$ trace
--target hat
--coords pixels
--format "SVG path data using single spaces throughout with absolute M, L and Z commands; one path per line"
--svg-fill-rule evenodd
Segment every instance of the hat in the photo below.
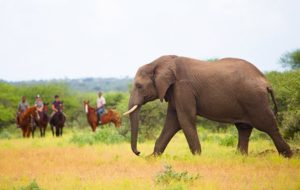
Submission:
M 37 93 L 36 98 L 40 98 L 40 95 L 38 94 Z

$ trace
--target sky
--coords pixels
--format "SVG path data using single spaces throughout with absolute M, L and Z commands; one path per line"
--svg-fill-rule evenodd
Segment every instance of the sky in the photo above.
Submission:
M 27 0 L 0 0 L 0 79 L 11 81 L 91 77 L 133 77 L 139 67 L 163 55 L 172 54 L 200 59 L 231 57 L 246 59 L 263 71 L 284 70 L 278 62 L 282 54 L 300 48 L 300 10 L 300 0 L 154 0 L 148 1 L 140 0 Z

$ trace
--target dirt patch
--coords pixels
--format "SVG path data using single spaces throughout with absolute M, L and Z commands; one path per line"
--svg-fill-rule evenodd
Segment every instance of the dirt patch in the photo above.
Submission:
M 265 150 L 257 154 L 259 156 L 263 156 L 276 153 L 278 152 L 272 149 L 268 149 L 266 150 Z
M 300 157 L 300 148 L 292 148 L 293 156 Z
M 257 156 L 264 156 L 272 154 L 277 153 L 277 151 L 273 149 L 269 149 L 265 150 L 261 152 L 257 153 Z M 297 156 L 295 157 L 300 157 L 300 148 L 293 148 L 292 147 L 293 157 Z

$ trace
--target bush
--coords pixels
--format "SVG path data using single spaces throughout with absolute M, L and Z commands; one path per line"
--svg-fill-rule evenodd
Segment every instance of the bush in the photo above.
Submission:
M 123 142 L 126 142 L 128 138 L 125 137 L 118 133 L 118 131 L 114 128 L 105 128 L 101 129 L 97 128 L 99 129 L 94 133 L 89 132 L 83 133 L 78 133 L 74 134 L 70 140 L 71 143 L 73 143 L 77 144 L 81 146 L 86 145 L 90 145 L 102 143 L 107 144 L 115 144 Z
M 173 170 L 171 165 L 165 165 L 164 167 L 164 171 L 160 172 L 155 178 L 155 182 L 158 184 L 168 185 L 175 182 L 191 182 L 198 179 L 199 177 L 199 175 L 192 175 L 187 172 L 188 171 L 180 172 L 176 172 Z
M 11 139 L 12 135 L 6 130 L 2 130 L 1 132 L 0 130 L 0 139 Z
M 139 133 L 140 137 L 149 140 L 155 139 L 160 131 L 161 131 L 162 127 L 163 126 L 165 121 L 166 115 L 167 104 L 166 103 L 162 103 L 158 100 L 144 104 L 140 113 L 140 115 L 141 125 Z
M 282 123 L 283 127 L 283 133 L 285 138 L 290 139 L 294 139 L 295 135 L 300 134 L 300 111 L 287 111 L 289 112 L 285 112 L 283 118 L 284 118 Z
M 41 190 L 41 189 L 35 180 L 32 181 L 32 182 L 25 187 L 21 187 L 20 190 Z

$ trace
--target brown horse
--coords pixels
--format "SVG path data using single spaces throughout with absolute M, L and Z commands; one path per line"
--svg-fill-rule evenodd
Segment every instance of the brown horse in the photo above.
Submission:
M 43 111 L 42 112 L 38 112 L 40 120 L 39 118 L 39 120 L 35 119 L 35 120 L 32 131 L 32 137 L 34 137 L 34 133 L 36 128 L 38 127 L 40 130 L 40 135 L 41 137 L 45 137 L 45 133 L 49 120 L 49 118 L 47 114 L 48 110 L 48 105 L 49 105 L 48 103 L 44 103 Z
M 26 136 L 27 138 L 30 137 L 31 131 L 32 133 L 33 121 L 35 120 L 39 120 L 39 115 L 38 115 L 36 106 L 34 106 L 27 109 L 27 110 L 20 114 L 19 119 L 19 125 L 22 130 L 24 139 Z
M 91 127 L 93 131 L 94 132 L 95 132 L 98 125 L 98 119 L 96 109 L 92 107 L 89 105 L 89 101 L 85 101 L 83 102 L 85 111 L 87 115 L 87 120 Z M 119 113 L 114 110 L 110 109 L 108 109 L 107 113 L 104 113 L 101 117 L 101 125 L 103 125 L 109 123 L 114 123 L 115 127 L 119 128 L 121 124 L 121 120 L 119 114 Z

